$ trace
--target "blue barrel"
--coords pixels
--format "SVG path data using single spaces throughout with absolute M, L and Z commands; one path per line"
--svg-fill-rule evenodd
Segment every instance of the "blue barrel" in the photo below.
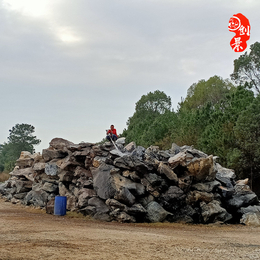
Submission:
M 55 197 L 54 210 L 54 215 L 57 215 L 62 216 L 66 215 L 66 209 L 67 201 L 67 197 L 65 196 L 57 196 Z

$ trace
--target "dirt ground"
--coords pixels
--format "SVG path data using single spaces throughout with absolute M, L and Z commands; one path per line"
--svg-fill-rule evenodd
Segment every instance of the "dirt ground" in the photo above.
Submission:
M 82 260 L 84 259 L 103 260 L 118 259 L 122 260 L 127 259 L 137 259 L 141 260 L 146 259 L 187 259 L 191 260 L 196 259 L 208 259 L 260 259 L 260 228 L 256 228 L 239 225 L 189 225 L 164 223 L 150 224 L 131 224 L 109 223 L 100 222 L 77 216 L 71 213 L 65 216 L 56 216 L 45 214 L 44 210 L 37 210 L 19 205 L 14 205 L 9 202 L 5 202 L 0 198 L 0 260 L 7 260 L 66 259 Z

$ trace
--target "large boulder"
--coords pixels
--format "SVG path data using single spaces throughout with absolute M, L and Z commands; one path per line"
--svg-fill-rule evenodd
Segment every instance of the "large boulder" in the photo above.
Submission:
M 158 167 L 158 171 L 159 173 L 164 175 L 171 181 L 173 181 L 177 183 L 178 182 L 178 178 L 177 176 L 171 168 L 167 165 L 161 162 L 160 163 Z
M 147 214 L 146 216 L 148 220 L 148 221 L 153 222 L 161 222 L 165 220 L 165 218 L 169 215 L 171 215 L 171 213 L 170 213 L 164 209 L 161 205 L 154 201 L 151 201 L 147 206 L 146 211 L 147 209 Z
M 50 146 L 51 147 L 58 150 L 64 150 L 64 148 L 67 148 L 74 145 L 75 144 L 65 139 L 61 138 L 54 138 L 54 140 L 53 138 L 49 144 Z
M 227 212 L 224 208 L 220 206 L 220 202 L 215 200 L 212 201 L 208 203 L 202 202 L 201 201 L 200 205 L 203 219 L 205 223 L 220 222 L 226 222 L 232 219 L 232 215 Z
M 48 200 L 48 198 L 49 194 L 46 192 L 42 190 L 36 191 L 32 190 L 26 195 L 23 201 L 24 204 L 27 205 L 31 205 L 31 204 L 37 207 L 45 207 Z
M 259 211 L 258 213 L 249 212 L 244 214 L 243 213 L 242 219 L 241 217 L 240 223 L 243 224 L 250 226 L 258 226 L 259 228 L 260 224 L 260 215 Z
M 211 155 L 206 158 L 201 158 L 191 161 L 187 166 L 189 172 L 191 176 L 193 176 L 195 181 L 214 181 L 214 180 L 216 176 L 216 172 L 214 166 L 213 156 Z
M 110 198 L 114 197 L 114 196 L 116 192 L 116 188 L 115 183 L 110 173 L 110 169 L 111 171 L 114 167 L 113 166 L 102 163 L 98 168 L 94 168 L 94 167 L 91 168 L 91 172 L 93 176 L 93 185 L 94 189 L 99 197 L 102 199 L 106 200 Z
M 16 168 L 11 172 L 10 173 L 11 176 L 24 177 L 29 180 L 32 181 L 34 181 L 34 172 L 32 168 L 30 167 L 31 168 L 18 169 Z

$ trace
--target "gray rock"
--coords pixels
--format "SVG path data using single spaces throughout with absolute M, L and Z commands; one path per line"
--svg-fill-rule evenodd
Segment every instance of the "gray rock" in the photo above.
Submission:
M 94 206 L 87 206 L 87 207 L 79 209 L 78 212 L 82 213 L 85 217 L 87 215 L 94 216 L 96 213 L 96 207 Z
M 27 194 L 27 192 L 23 192 L 25 193 L 18 193 L 14 194 L 13 198 L 14 197 L 16 199 L 17 199 L 21 200 L 25 198 Z
M 234 170 L 222 167 L 219 163 L 216 163 L 216 166 L 217 176 L 222 177 L 224 177 L 230 179 L 235 179 L 236 177 Z
M 124 156 L 116 158 L 114 161 L 114 165 L 117 167 L 130 170 L 135 170 L 141 172 L 146 172 L 148 171 L 148 167 L 142 162 L 140 161 L 138 157 L 131 155 L 124 155 Z
M 146 149 L 145 148 L 141 146 L 137 146 L 132 152 L 131 155 L 137 157 L 138 160 L 142 161 L 144 158 L 145 153 Z
M 177 183 L 178 182 L 178 178 L 176 174 L 174 172 L 169 166 L 164 164 L 161 162 L 158 167 L 158 171 L 160 174 L 164 174 L 168 179 L 173 181 Z
M 106 200 L 110 198 L 114 197 L 114 196 L 116 192 L 116 187 L 112 177 L 110 173 L 110 170 L 114 168 L 113 166 L 102 163 L 98 168 L 91 168 L 91 172 L 93 176 L 93 186 L 98 196 L 102 199 Z
M 162 222 L 170 213 L 165 210 L 161 205 L 154 201 L 151 201 L 147 206 L 147 219 L 151 222 Z
M 213 180 L 215 181 L 201 183 L 197 183 L 193 185 L 192 186 L 193 189 L 204 192 L 211 192 L 216 189 L 216 187 L 220 186 L 221 185 L 219 181 Z
M 147 213 L 147 210 L 140 204 L 139 203 L 132 205 L 133 206 L 127 208 L 126 211 L 129 215 L 140 216 L 140 215 L 143 216 Z
M 133 152 L 136 147 L 136 146 L 135 142 L 132 142 L 130 143 L 124 147 L 126 151 L 130 153 Z
M 9 173 L 11 176 L 24 177 L 29 180 L 32 181 L 34 181 L 34 172 L 32 168 L 30 167 L 31 168 L 19 169 L 15 168 L 12 172 Z
M 52 146 L 55 149 L 60 150 L 64 150 L 64 148 L 67 148 L 74 145 L 75 144 L 65 139 L 61 138 L 53 138 L 49 144 L 51 148 Z
M 125 170 L 122 175 L 127 178 L 129 178 L 133 181 L 136 182 L 140 182 L 141 178 L 139 176 L 136 171 L 134 171 Z
M 244 224 L 248 226 L 255 226 L 259 227 L 260 225 L 260 214 L 259 212 L 257 213 L 250 212 L 243 214 L 243 215 L 240 221 L 241 224 Z
M 121 203 L 114 199 L 107 199 L 105 203 L 113 209 L 119 209 L 119 211 L 126 211 L 128 207 L 125 205 Z
M 58 185 L 53 183 L 47 182 L 45 182 L 42 188 L 42 190 L 43 190 L 50 193 L 58 193 Z
M 95 219 L 101 221 L 108 222 L 112 221 L 112 218 L 109 214 L 105 213 L 101 213 L 97 212 L 93 217 Z
M 114 198 L 120 202 L 121 202 L 129 206 L 133 205 L 135 202 L 135 198 L 131 192 L 125 187 L 120 187 L 116 194 L 115 194 Z
M 56 159 L 65 158 L 68 154 L 69 153 L 58 150 L 44 149 L 43 149 L 42 152 L 42 156 L 45 162 L 48 162 L 54 159 Z
M 256 194 L 250 190 L 249 186 L 247 185 L 236 185 L 234 188 L 234 193 L 231 199 L 227 200 L 226 202 L 228 206 L 228 207 L 237 209 L 242 207 L 246 207 L 250 205 L 254 205 L 258 203 L 258 199 Z
M 54 214 L 55 199 L 56 198 L 53 198 L 49 200 L 46 205 L 46 213 L 49 214 Z
M 27 181 L 17 180 L 15 183 L 16 188 L 17 188 L 16 192 L 18 193 L 29 192 L 32 188 L 32 186 L 33 182 L 31 181 Z
M 43 162 L 37 162 L 39 163 L 35 163 L 33 166 L 33 170 L 39 172 L 44 170 L 45 168 L 45 163 Z
M 260 213 L 260 207 L 259 205 L 256 205 L 252 206 L 244 207 L 240 208 L 238 212 L 242 214 L 251 213 Z
M 232 215 L 227 212 L 226 209 L 225 209 L 221 207 L 219 202 L 215 200 L 212 201 L 207 204 L 205 202 L 201 202 L 200 206 L 201 208 L 202 216 L 205 223 L 218 222 L 216 221 L 226 222 L 232 219 Z
M 48 199 L 48 193 L 42 190 L 38 191 L 33 191 L 33 190 L 29 192 L 24 199 L 23 202 L 25 205 L 29 205 L 31 204 L 35 206 L 44 207 L 45 207 Z
M 93 197 L 89 199 L 88 204 L 90 206 L 94 206 L 96 210 L 96 212 L 103 213 L 108 213 L 110 211 L 109 207 L 105 204 L 106 203 L 97 197 Z
M 171 153 L 175 155 L 179 153 L 180 152 L 180 148 L 177 144 L 173 143 L 172 144 L 170 151 Z
M 94 190 L 90 189 L 89 189 L 83 188 L 85 189 L 81 189 L 78 194 L 78 206 L 81 208 L 86 207 L 88 204 L 89 199 L 95 196 L 96 196 L 96 192 Z
M 208 203 L 214 200 L 214 195 L 215 194 L 211 193 L 196 191 L 192 191 L 188 193 L 186 199 L 186 203 L 189 205 L 194 205 L 198 202 L 203 202 L 201 201 Z
M 47 175 L 54 176 L 58 175 L 58 172 L 59 168 L 56 163 L 57 162 L 49 162 L 45 164 L 45 172 Z
M 114 149 L 110 151 L 110 155 L 111 154 L 114 156 L 121 157 L 125 155 L 127 155 L 119 150 L 115 149 Z
M 115 143 L 118 144 L 124 145 L 125 143 L 125 139 L 127 138 L 123 137 L 120 137 L 122 138 L 118 138 Z

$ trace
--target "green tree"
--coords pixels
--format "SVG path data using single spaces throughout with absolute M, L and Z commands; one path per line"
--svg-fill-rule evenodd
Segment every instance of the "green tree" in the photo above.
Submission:
M 134 115 L 128 119 L 127 124 L 127 128 L 123 131 L 122 135 L 126 137 L 126 142 L 134 141 L 138 144 L 146 147 L 155 143 L 158 139 L 162 139 L 167 131 L 167 117 L 171 115 L 172 112 L 170 111 L 171 107 L 171 98 L 161 91 L 157 90 L 153 92 L 149 92 L 147 95 L 143 95 L 140 100 L 136 103 Z
M 249 177 L 251 180 L 251 189 L 254 177 L 260 177 L 259 170 L 260 172 L 260 95 L 253 100 L 253 102 L 243 111 L 242 111 L 237 120 L 236 125 L 234 128 L 234 132 L 240 153 L 238 162 L 240 167 L 243 168 L 244 177 Z
M 235 90 L 235 88 L 233 84 L 227 79 L 225 80 L 220 77 L 215 75 L 206 81 L 204 79 L 199 81 L 198 82 L 191 85 L 187 92 L 187 96 L 186 96 L 185 100 L 180 103 L 180 109 L 187 109 L 189 110 L 194 109 L 198 109 L 206 105 L 208 104 L 206 103 L 216 104 L 225 97 L 225 95 Z
M 3 168 L 8 171 L 12 169 L 15 163 L 15 162 L 19 157 L 21 153 L 21 151 L 28 151 L 32 153 L 36 150 L 34 150 L 34 145 L 38 145 L 41 141 L 34 136 L 33 134 L 35 130 L 34 126 L 27 124 L 16 124 L 9 132 L 8 142 L 1 145 L 0 152 L 0 167 Z
M 234 60 L 234 70 L 232 74 L 231 73 L 231 77 L 236 83 L 240 84 L 244 84 L 246 81 L 249 85 L 249 87 L 252 87 L 258 92 L 256 93 L 260 93 L 260 42 L 256 42 L 250 46 L 251 51 L 248 53 L 246 52 L 238 58 L 239 59 Z

